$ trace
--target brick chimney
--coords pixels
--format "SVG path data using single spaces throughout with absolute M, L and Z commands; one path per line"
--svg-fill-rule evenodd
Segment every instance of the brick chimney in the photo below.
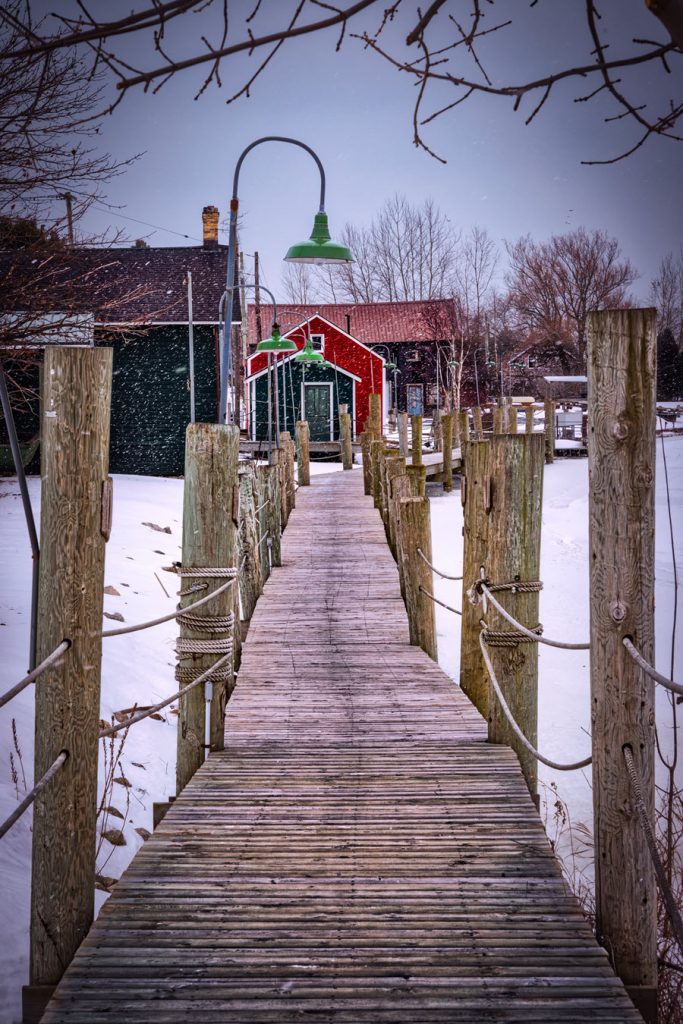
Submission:
M 206 247 L 217 247 L 218 243 L 218 235 L 219 211 L 217 207 L 211 205 L 203 207 L 202 214 L 203 236 L 203 245 Z

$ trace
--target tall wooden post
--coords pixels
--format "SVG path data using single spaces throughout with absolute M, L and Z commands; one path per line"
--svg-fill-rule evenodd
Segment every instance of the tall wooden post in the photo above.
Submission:
M 258 544 L 258 520 L 256 514 L 255 471 L 254 462 L 240 463 L 239 478 L 240 490 L 239 563 L 240 567 L 239 582 L 243 620 L 246 624 L 251 620 L 261 589 L 260 548 Z
M 544 403 L 544 414 L 545 426 L 544 430 L 545 436 L 545 462 L 549 464 L 554 462 L 555 452 L 555 402 L 550 399 L 546 399 Z
M 483 440 L 484 436 L 483 428 L 482 413 L 481 408 L 479 406 L 472 408 L 474 434 L 477 440 Z
M 532 405 L 527 405 L 524 410 L 525 416 L 525 432 L 529 434 L 533 433 L 534 423 L 534 409 Z
M 269 533 L 268 503 L 269 493 L 269 480 L 268 473 L 269 467 L 265 465 L 259 465 L 255 468 L 254 485 L 254 493 L 257 521 L 256 526 L 259 551 L 260 580 L 259 593 L 261 593 L 270 574 L 270 547 L 268 543 Z
M 493 431 L 494 435 L 500 435 L 505 432 L 506 412 L 505 407 L 501 405 L 496 405 L 493 410 Z
M 73 643 L 65 655 L 38 678 L 35 685 L 35 781 L 40 779 L 62 751 L 68 752 L 66 763 L 35 800 L 33 823 L 30 954 L 30 985 L 24 989 L 25 1012 L 39 1015 L 93 921 L 94 901 L 102 612 L 106 525 L 103 521 L 103 490 L 107 482 L 112 358 L 111 348 L 46 348 L 43 378 L 41 476 L 42 480 L 37 649 L 38 663 L 66 638 Z
M 438 452 L 443 450 L 442 414 L 440 408 L 437 407 L 434 413 L 432 424 L 432 431 L 434 446 L 434 451 Z
M 372 436 L 370 430 L 366 429 L 360 434 L 361 454 L 365 495 L 372 495 L 372 482 L 370 452 L 370 445 L 372 440 Z
M 480 577 L 481 570 L 486 571 L 488 551 L 488 522 L 490 509 L 489 446 L 488 441 L 471 441 L 466 446 L 463 453 L 464 470 L 461 481 L 464 518 L 463 537 L 463 584 L 461 632 L 460 687 L 484 717 L 489 718 L 489 680 L 483 660 L 479 642 L 481 627 L 482 607 L 471 603 L 468 596 L 469 589 Z
M 406 608 L 408 613 L 411 644 L 421 647 L 433 660 L 437 661 L 437 646 L 434 603 L 423 591 L 433 592 L 432 572 L 418 553 L 419 548 L 428 560 L 432 561 L 429 499 L 425 497 L 412 497 L 399 500 L 398 528 L 400 536 L 399 548 L 402 561 Z
M 408 427 L 408 414 L 405 412 L 399 412 L 397 419 L 397 426 L 399 441 L 399 449 L 403 458 L 407 459 L 409 454 Z
M 186 433 L 182 560 L 183 568 L 228 568 L 236 566 L 239 505 L 238 465 L 239 461 L 239 427 L 196 422 L 188 426 Z M 205 695 L 203 686 L 199 685 L 179 699 L 176 781 L 179 794 L 203 761 L 205 748 Z M 233 684 L 231 665 L 227 662 L 213 683 L 210 718 L 210 750 L 221 750 L 224 744 L 224 715 L 227 698 Z M 182 685 L 209 668 L 220 657 L 219 653 L 188 654 L 181 658 L 177 672 L 178 681 Z M 225 591 L 199 613 L 203 617 L 227 616 L 237 610 L 238 587 L 234 585 Z M 180 624 L 180 640 L 234 641 L 234 628 L 217 633 L 190 628 Z M 218 577 L 200 580 L 209 586 L 181 599 L 182 607 L 190 612 L 194 601 L 217 589 L 226 579 Z M 184 576 L 183 590 L 200 581 Z
M 398 452 L 394 452 L 391 458 L 386 459 L 385 478 L 386 482 L 385 499 L 385 507 L 386 511 L 385 524 L 385 529 L 392 554 L 396 557 L 395 521 L 392 506 L 393 482 L 397 477 L 405 475 L 406 471 L 405 459 Z
M 297 421 L 295 427 L 297 443 L 298 471 L 298 482 L 300 486 L 310 486 L 310 436 L 309 425 L 307 421 Z
M 273 566 L 282 566 L 281 549 L 282 521 L 281 513 L 280 470 L 279 463 L 280 453 L 277 449 L 272 452 L 273 463 L 267 467 L 266 486 L 266 527 L 268 534 L 271 559 Z
M 382 398 L 380 394 L 372 392 L 370 396 L 370 410 L 369 414 L 370 424 L 370 428 L 375 438 L 380 438 L 383 434 Z
M 411 416 L 411 427 L 412 435 L 411 439 L 412 459 L 412 464 L 415 466 L 422 465 L 422 432 L 423 416 Z
M 442 419 L 443 457 L 442 470 L 443 491 L 450 492 L 453 486 L 452 461 L 452 450 L 453 446 L 452 433 L 453 420 L 451 414 L 443 414 Z
M 458 414 L 459 420 L 459 428 L 458 437 L 459 445 L 461 448 L 470 440 L 470 435 L 469 414 L 467 409 L 461 409 Z
M 344 404 L 340 406 L 340 418 L 341 453 L 342 465 L 344 470 L 352 470 L 353 466 L 352 432 L 351 417 L 348 411 L 348 405 Z
M 507 407 L 507 415 L 508 419 L 507 426 L 507 432 L 511 434 L 518 434 L 518 408 L 510 403 Z
M 382 505 L 381 500 L 381 467 L 380 462 L 381 456 L 384 446 L 384 441 L 379 438 L 372 440 L 370 444 L 370 458 L 372 495 L 375 508 L 381 510 Z
M 589 520 L 591 630 L 590 641 L 594 820 L 597 935 L 640 1010 L 650 1019 L 656 1002 L 656 896 L 653 869 L 624 761 L 623 746 L 631 746 L 649 819 L 654 830 L 654 763 L 655 723 L 654 684 L 630 658 L 621 641 L 628 636 L 649 662 L 654 662 L 654 552 L 656 330 L 654 309 L 625 309 L 590 313 L 588 326 L 589 458 L 590 473 Z
M 539 581 L 544 440 L 541 435 L 509 434 L 491 438 L 489 456 L 492 502 L 488 531 L 488 556 L 485 573 L 493 584 Z M 513 716 L 531 743 L 537 746 L 538 644 L 523 642 L 514 647 L 490 646 L 490 656 L 501 688 Z M 491 742 L 509 745 L 517 752 L 530 793 L 535 797 L 537 786 L 537 764 L 535 759 L 521 744 L 510 728 L 495 696 L 491 694 L 489 712 L 489 738 Z M 531 629 L 539 623 L 539 594 L 507 591 L 496 592 L 496 598 L 519 622 Z M 487 619 L 492 631 L 508 631 L 512 628 L 493 606 L 489 605 Z

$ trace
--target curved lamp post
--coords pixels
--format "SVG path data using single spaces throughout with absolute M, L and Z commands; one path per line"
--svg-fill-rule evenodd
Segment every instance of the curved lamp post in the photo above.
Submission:
M 226 422 L 228 418 L 228 389 L 231 372 L 231 331 L 236 251 L 237 216 L 239 207 L 238 194 L 239 174 L 246 155 L 257 146 L 267 142 L 281 142 L 296 146 L 306 151 L 315 160 L 321 178 L 319 209 L 315 216 L 312 234 L 308 240 L 291 246 L 284 258 L 288 262 L 319 264 L 344 264 L 353 262 L 353 255 L 347 247 L 331 240 L 325 209 L 325 175 L 323 166 L 317 155 L 310 147 L 296 139 L 278 136 L 266 136 L 256 140 L 245 148 L 238 159 L 234 172 L 229 225 L 227 264 L 227 295 L 225 323 L 221 341 L 219 422 Z

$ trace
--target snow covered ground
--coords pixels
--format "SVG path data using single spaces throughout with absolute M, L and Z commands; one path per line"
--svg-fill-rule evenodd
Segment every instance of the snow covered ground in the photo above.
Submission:
M 107 549 L 105 613 L 123 615 L 126 623 L 143 621 L 174 609 L 176 580 L 162 568 L 180 556 L 182 480 L 116 476 L 113 529 Z M 588 638 L 587 460 L 571 458 L 546 467 L 543 523 L 541 619 L 549 636 L 580 640 Z M 164 800 L 175 791 L 175 714 L 167 708 L 160 720 L 147 720 L 134 727 L 126 740 L 117 774 L 131 785 L 115 784 L 111 802 L 126 818 L 109 818 L 108 827 L 123 828 L 126 846 L 113 846 L 104 839 L 98 855 L 98 873 L 117 878 L 145 839 L 135 829 L 152 830 L 152 802 Z M 5 570 L 0 577 L 0 693 L 20 679 L 27 669 L 30 595 L 30 553 L 16 479 L 0 479 L 0 542 Z M 148 631 L 104 640 L 101 718 L 137 704 L 152 704 L 172 692 L 176 626 L 172 621 Z M 589 751 L 589 677 L 587 652 L 563 652 L 541 647 L 539 747 L 554 760 L 573 760 Z M 0 925 L 3 961 L 0 971 L 0 1024 L 19 1022 L 21 985 L 27 982 L 31 819 L 30 811 L 0 843 L 3 913 Z M 33 782 L 33 687 L 29 688 L 0 712 L 0 821 L 6 817 Z M 673 577 L 660 443 L 658 441 L 657 500 L 657 665 L 668 672 L 673 598 Z M 459 491 L 431 498 L 434 562 L 447 573 L 458 574 L 462 564 L 462 514 Z M 683 437 L 666 438 L 678 563 L 683 565 Z M 557 776 L 557 784 L 575 822 L 591 823 L 590 778 L 586 773 Z M 440 664 L 457 681 L 460 618 L 436 606 Z M 460 608 L 461 584 L 435 579 L 435 594 L 448 603 Z M 667 696 L 660 694 L 658 713 L 665 748 L 671 745 Z M 339 463 L 312 463 L 312 474 L 341 470 Z M 29 491 L 39 519 L 39 480 L 31 479 Z M 676 661 L 679 678 L 683 661 L 683 628 Z M 541 778 L 549 784 L 557 775 L 543 768 Z M 18 754 L 13 738 L 13 722 L 16 727 Z M 98 891 L 98 908 L 106 897 Z M 12 760 L 18 777 L 12 782 Z M 104 628 L 117 625 L 105 618 Z

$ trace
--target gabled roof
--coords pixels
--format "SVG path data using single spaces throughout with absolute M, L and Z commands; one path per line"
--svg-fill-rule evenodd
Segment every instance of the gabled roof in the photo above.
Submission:
M 402 302 L 386 302 L 367 304 L 278 304 L 278 319 L 283 334 L 306 319 L 318 314 L 350 334 L 364 345 L 443 340 L 443 332 L 433 326 L 439 323 L 447 323 L 452 311 L 452 300 L 437 300 Z M 255 306 L 248 304 L 248 327 L 250 344 L 257 344 Z M 269 330 L 271 313 L 269 305 L 263 303 L 261 307 L 262 326 L 265 333 Z
M 217 323 L 219 302 L 225 287 L 227 249 L 223 246 L 173 247 L 96 249 L 82 248 L 53 250 L 48 252 L 30 249 L 0 251 L 0 275 L 3 280 L 2 301 L 14 310 L 27 307 L 18 305 L 16 296 L 26 295 L 33 309 L 64 309 L 94 313 L 99 324 L 188 323 L 187 272 L 192 274 L 194 323 Z M 239 319 L 239 299 L 236 294 L 233 319 Z

